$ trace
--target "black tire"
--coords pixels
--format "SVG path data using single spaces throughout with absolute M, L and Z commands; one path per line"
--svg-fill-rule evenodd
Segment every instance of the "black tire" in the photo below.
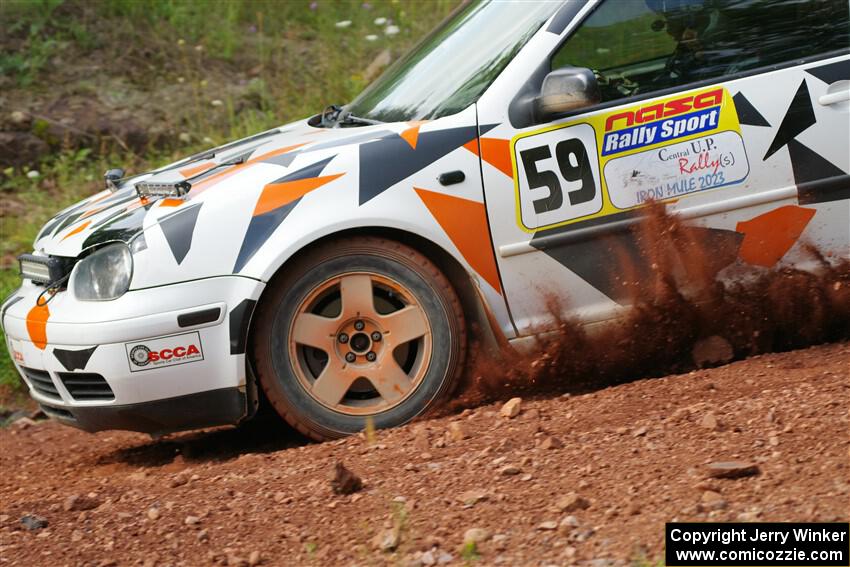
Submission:
M 363 431 L 370 417 L 376 428 L 392 427 L 406 423 L 438 404 L 454 389 L 461 373 L 466 352 L 466 326 L 460 301 L 448 279 L 431 261 L 417 251 L 396 241 L 374 237 L 358 236 L 326 242 L 287 264 L 269 285 L 257 311 L 256 325 L 252 332 L 251 350 L 260 385 L 277 413 L 300 432 L 315 440 L 333 439 Z M 306 347 L 289 337 L 296 324 L 295 318 L 311 312 L 304 307 L 323 286 L 334 286 L 333 282 L 368 275 L 373 295 L 381 292 L 380 283 L 388 281 L 399 285 L 399 294 L 385 293 L 392 300 L 403 306 L 402 297 L 410 298 L 419 317 L 417 326 L 427 322 L 430 333 L 401 347 L 391 344 L 391 330 L 384 337 L 387 350 L 378 355 L 385 365 L 400 359 L 399 348 L 406 348 L 407 358 L 413 357 L 417 380 L 411 379 L 409 392 L 391 407 L 374 386 L 374 393 L 368 390 L 376 382 L 357 377 L 357 384 L 366 385 L 365 393 L 351 389 L 343 395 L 352 397 L 351 405 L 359 403 L 357 396 L 365 396 L 368 403 L 386 404 L 384 408 L 345 406 L 346 396 L 336 408 L 315 394 L 318 376 L 324 368 L 314 371 L 306 359 L 320 357 L 324 351 L 329 361 L 348 369 L 348 376 L 360 368 L 342 361 L 341 349 L 356 347 L 335 344 L 329 350 Z M 336 321 L 345 320 L 342 282 L 339 286 L 340 313 Z M 382 345 L 372 341 L 369 348 L 376 351 Z M 383 316 L 375 308 L 375 317 L 381 322 Z M 379 376 L 385 366 L 378 366 L 374 372 Z M 349 411 L 366 412 L 354 416 Z M 401 337 L 404 333 L 398 332 L 392 338 Z

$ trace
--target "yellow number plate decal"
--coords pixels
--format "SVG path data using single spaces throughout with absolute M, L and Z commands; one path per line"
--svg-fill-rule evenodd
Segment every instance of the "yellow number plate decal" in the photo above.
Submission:
M 678 198 L 688 194 L 743 182 L 749 174 L 749 166 L 733 100 L 724 87 L 714 87 L 700 91 L 651 101 L 630 107 L 617 109 L 515 136 L 510 143 L 514 171 L 517 223 L 525 232 L 535 232 L 612 214 L 638 207 L 648 201 L 661 201 Z

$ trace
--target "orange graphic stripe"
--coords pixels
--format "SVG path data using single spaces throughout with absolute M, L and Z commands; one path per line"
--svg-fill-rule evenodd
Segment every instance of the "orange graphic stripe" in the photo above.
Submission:
M 90 225 L 91 221 L 86 221 L 75 228 L 66 234 L 62 239 L 62 242 L 68 238 L 81 232 Z
M 35 305 L 28 313 L 26 319 L 26 326 L 31 342 L 39 349 L 44 350 L 47 344 L 47 338 L 46 327 L 50 314 L 49 309 L 46 302 Z
M 84 213 L 80 218 L 82 219 L 91 216 L 100 212 L 110 207 L 106 206 L 101 206 L 103 207 L 98 207 L 90 210 Z
M 472 268 L 492 287 L 501 294 L 501 288 L 487 222 L 484 204 L 474 201 L 425 190 L 418 188 L 414 188 L 425 205 Z
M 137 201 L 133 202 L 125 208 L 125 212 L 129 212 L 135 210 L 139 208 L 147 205 L 150 201 L 146 198 L 141 198 Z
M 739 258 L 749 264 L 772 268 L 786 254 L 797 241 L 816 212 L 816 210 L 788 204 L 748 220 L 737 223 L 736 231 L 745 235 L 738 252 Z
M 511 178 L 513 177 L 513 168 L 510 153 L 510 141 L 505 139 L 487 138 L 481 138 L 482 159 L 492 165 Z
M 197 194 L 201 190 L 206 189 L 224 180 L 249 166 L 246 162 L 242 164 L 239 164 L 212 175 L 192 185 L 190 192 L 190 194 Z
M 415 150 L 417 145 L 419 130 L 419 125 L 412 127 L 405 130 L 399 136 L 406 141 L 411 147 L 411 148 Z
M 260 155 L 247 161 L 246 164 L 256 163 L 257 162 L 286 153 L 303 146 L 307 143 L 302 143 L 276 149 Z
M 420 126 L 428 122 L 427 120 L 423 120 L 419 121 L 413 121 L 407 122 L 409 128 L 403 131 L 399 136 L 403 139 L 415 150 L 417 145 Z
M 207 162 L 192 166 L 179 170 L 180 174 L 187 178 L 201 173 L 215 167 L 215 163 L 211 162 Z
M 506 175 L 513 178 L 513 168 L 510 153 L 510 141 L 505 139 L 489 138 L 480 138 L 480 153 L 479 150 L 479 140 L 473 140 L 464 145 L 464 148 L 480 156 L 482 160 L 497 168 Z
M 201 191 L 205 190 L 239 172 L 259 161 L 280 155 L 306 145 L 306 143 L 303 143 L 276 149 L 251 159 L 242 164 L 238 164 L 232 167 L 210 176 L 202 180 L 193 186 L 190 193 L 195 195 Z
M 340 177 L 345 174 L 341 173 L 327 176 L 296 180 L 288 182 L 267 184 L 263 189 L 254 211 L 253 216 L 261 215 L 277 209 L 330 182 Z
M 172 198 L 165 198 L 159 201 L 159 207 L 177 207 L 185 203 L 184 199 Z
M 113 194 L 110 190 L 105 190 L 100 192 L 89 198 L 88 202 L 86 203 L 86 207 L 90 207 L 96 203 L 100 202 L 109 197 Z M 101 206 L 103 207 L 90 208 L 86 208 L 80 218 L 85 218 L 110 207 L 106 206 Z
M 107 189 L 97 194 L 92 197 L 88 204 L 90 205 L 96 203 L 105 199 L 112 195 L 112 191 Z

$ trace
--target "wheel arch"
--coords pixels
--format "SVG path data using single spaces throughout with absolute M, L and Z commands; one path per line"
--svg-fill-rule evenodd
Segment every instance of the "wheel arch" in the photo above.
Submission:
M 470 355 L 466 357 L 468 365 L 475 357 L 475 351 L 479 348 L 498 350 L 508 344 L 495 318 L 466 268 L 453 255 L 438 244 L 418 234 L 403 229 L 380 226 L 364 226 L 344 229 L 321 236 L 304 244 L 277 267 L 258 298 L 255 311 L 261 307 L 274 280 L 282 275 L 289 265 L 310 253 L 313 249 L 330 241 L 353 236 L 367 236 L 380 237 L 398 241 L 411 247 L 429 258 L 446 276 L 460 298 L 470 334 Z M 251 345 L 257 318 L 252 316 L 250 321 L 246 338 L 246 344 Z

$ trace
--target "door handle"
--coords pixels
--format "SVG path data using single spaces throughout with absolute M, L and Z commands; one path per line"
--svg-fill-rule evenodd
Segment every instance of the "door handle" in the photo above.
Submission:
M 818 103 L 823 106 L 827 106 L 841 102 L 850 100 L 850 89 L 842 91 L 836 92 L 823 95 L 818 99 Z
M 818 103 L 823 106 L 835 105 L 843 102 L 850 101 L 850 80 L 841 80 L 828 85 L 826 93 L 818 98 Z

